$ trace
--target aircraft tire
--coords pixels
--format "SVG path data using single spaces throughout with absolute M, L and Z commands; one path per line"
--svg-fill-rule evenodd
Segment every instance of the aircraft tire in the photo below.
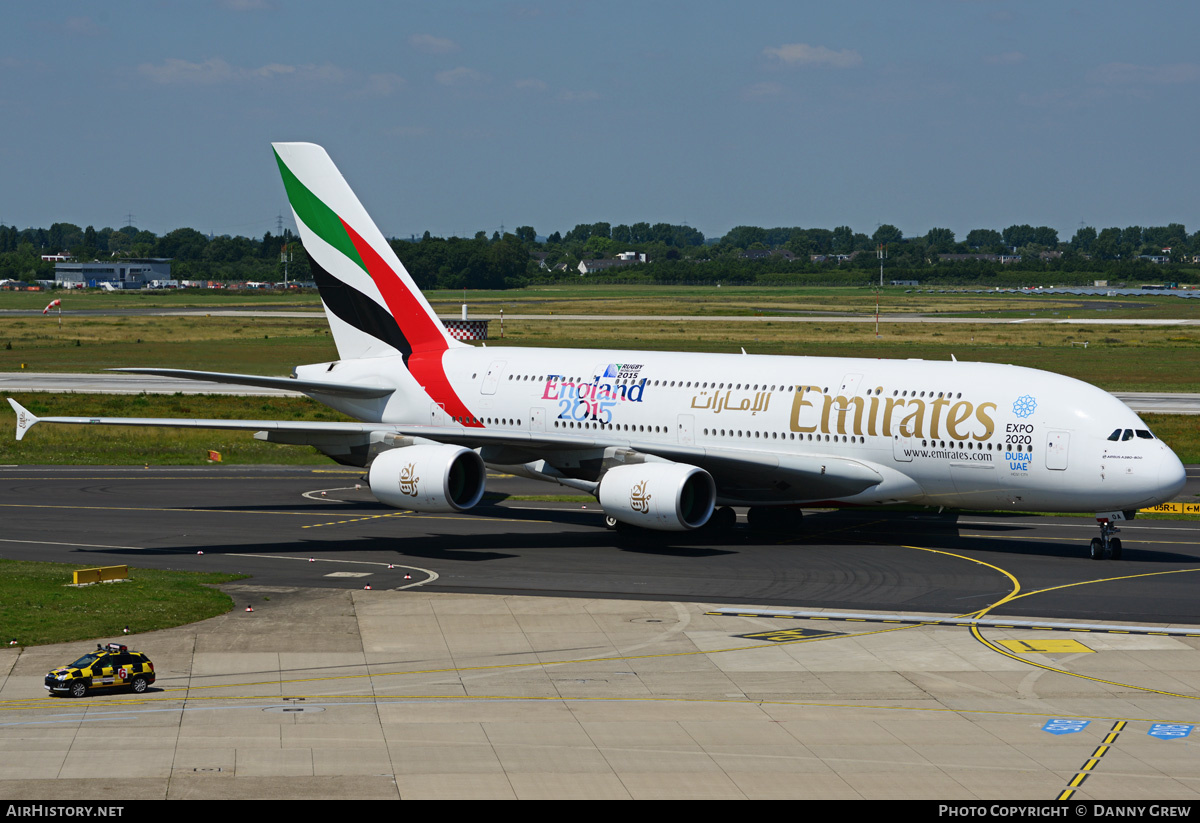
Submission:
M 1121 560 L 1122 556 L 1122 546 L 1120 538 L 1111 538 L 1109 545 L 1109 549 L 1111 560 Z
M 1092 538 L 1090 545 L 1090 558 L 1094 560 L 1100 560 L 1104 559 L 1105 554 L 1103 542 L 1100 538 Z

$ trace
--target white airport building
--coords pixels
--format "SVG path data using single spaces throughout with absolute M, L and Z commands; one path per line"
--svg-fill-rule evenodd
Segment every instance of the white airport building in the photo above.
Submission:
M 55 268 L 55 281 L 58 286 L 65 288 L 98 287 L 104 284 L 120 289 L 159 288 L 177 284 L 171 279 L 171 258 L 127 258 L 104 261 L 78 262 L 72 261 L 57 262 Z

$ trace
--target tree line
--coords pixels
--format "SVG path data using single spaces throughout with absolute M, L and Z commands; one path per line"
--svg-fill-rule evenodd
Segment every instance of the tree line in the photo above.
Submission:
M 1054 228 L 1021 224 L 1001 229 L 973 229 L 960 241 L 951 229 L 936 227 L 921 236 L 906 237 L 892 224 L 879 225 L 870 236 L 846 226 L 824 228 L 736 226 L 719 238 L 706 238 L 693 227 L 663 223 L 612 224 L 600 221 L 541 237 L 532 226 L 520 226 L 508 234 L 479 232 L 470 238 L 431 236 L 389 242 L 422 289 L 501 288 L 578 279 L 580 261 L 613 258 L 627 250 L 644 254 L 649 262 L 607 269 L 602 275 L 586 275 L 591 282 L 859 283 L 878 276 L 878 250 L 886 250 L 886 279 L 914 279 L 932 283 L 1031 284 L 1039 282 L 1085 283 L 1098 278 L 1196 282 L 1200 269 L 1193 261 L 1200 253 L 1200 232 L 1189 234 L 1182 223 L 1145 227 L 1080 228 L 1065 242 Z M 133 226 L 98 229 L 57 222 L 47 229 L 0 226 L 0 279 L 53 279 L 55 264 L 40 257 L 64 252 L 81 261 L 127 257 L 170 257 L 175 279 L 281 281 L 280 251 L 286 243 L 293 254 L 288 273 L 291 280 L 311 280 L 302 246 L 290 230 L 257 238 L 206 235 L 192 228 L 179 228 L 161 236 Z

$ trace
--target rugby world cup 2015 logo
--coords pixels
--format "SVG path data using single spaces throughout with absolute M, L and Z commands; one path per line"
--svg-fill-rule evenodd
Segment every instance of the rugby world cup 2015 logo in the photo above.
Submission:
M 630 498 L 630 505 L 633 510 L 644 514 L 649 512 L 649 502 L 652 496 L 646 493 L 646 481 L 643 481 L 632 488 Z
M 399 479 L 399 488 L 402 493 L 412 497 L 416 497 L 418 493 L 418 486 L 419 478 L 415 476 L 415 463 L 410 463 L 400 472 Z
M 26 428 L 26 412 L 22 409 L 18 414 L 18 419 L 17 426 L 18 430 Z

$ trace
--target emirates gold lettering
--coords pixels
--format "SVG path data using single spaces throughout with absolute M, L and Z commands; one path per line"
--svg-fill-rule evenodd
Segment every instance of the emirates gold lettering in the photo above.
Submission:
M 821 394 L 819 387 L 811 386 L 798 386 L 794 394 L 791 415 L 790 427 L 792 431 L 807 433 L 815 432 L 818 427 L 816 423 L 810 426 L 800 426 L 800 416 L 804 407 L 815 408 L 814 404 L 804 399 L 804 395 L 811 390 Z
M 927 400 L 915 398 L 884 397 L 880 403 L 881 387 L 868 399 L 858 396 L 828 395 L 819 386 L 798 386 L 793 395 L 789 430 L 799 433 L 844 434 L 862 435 L 865 428 L 868 435 L 890 437 L 898 433 L 901 437 L 938 438 L 945 436 L 957 441 L 974 440 L 980 442 L 988 440 L 994 434 L 995 426 L 993 416 L 998 404 L 989 401 L 978 405 L 966 400 L 956 401 L 947 396 Z
M 991 402 L 987 402 L 979 405 L 976 410 L 976 418 L 984 427 L 983 433 L 973 435 L 974 439 L 978 441 L 983 441 L 988 439 L 992 436 L 994 429 L 994 423 L 992 419 L 985 409 L 989 409 L 993 411 L 997 408 L 997 404 Z
M 969 402 L 963 401 L 956 403 L 950 408 L 947 420 L 947 429 L 950 437 L 956 440 L 966 440 L 970 434 L 959 431 L 959 425 L 969 418 L 972 410 L 972 406 Z
M 931 438 L 939 438 L 939 420 L 942 407 L 950 405 L 950 401 L 948 398 L 940 397 L 932 402 L 932 415 L 930 433 Z
M 870 406 L 867 419 L 868 435 L 873 436 L 877 436 L 876 425 L 876 421 L 878 410 L 879 395 L 882 391 L 882 387 L 878 387 L 873 395 L 870 399 Z
M 910 409 L 914 407 L 916 409 L 903 418 L 900 423 L 900 432 L 903 437 L 924 437 L 924 423 L 925 405 L 924 401 L 917 399 L 910 399 L 907 404 Z
M 861 423 L 864 401 L 862 397 L 849 398 L 839 395 L 835 397 L 825 396 L 822 413 L 821 424 L 821 430 L 825 433 L 832 433 L 829 424 L 830 410 L 837 410 L 837 434 L 847 434 L 845 426 L 845 418 L 850 405 L 854 405 L 855 410 L 852 434 L 862 435 Z

